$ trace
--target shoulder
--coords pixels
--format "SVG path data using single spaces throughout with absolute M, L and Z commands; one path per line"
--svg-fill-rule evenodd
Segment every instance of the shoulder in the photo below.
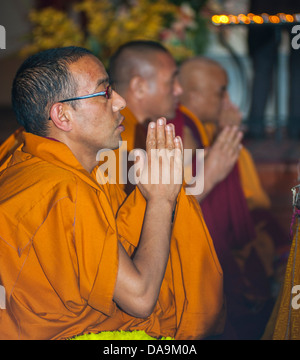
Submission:
M 41 212 L 43 208 L 51 208 L 53 204 L 62 199 L 69 199 L 69 201 L 75 203 L 77 194 L 78 181 L 75 175 L 71 172 L 35 158 L 13 164 L 0 173 L 0 196 L 1 212 L 4 212 L 12 217 L 20 219 L 27 214 L 34 212 L 34 209 L 40 209 Z

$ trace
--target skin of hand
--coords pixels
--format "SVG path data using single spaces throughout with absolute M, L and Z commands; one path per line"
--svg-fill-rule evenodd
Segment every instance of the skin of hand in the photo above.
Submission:
M 220 131 L 222 130 L 227 126 L 240 126 L 242 121 L 242 114 L 237 106 L 233 104 L 229 97 L 228 93 L 227 93 L 223 100 L 222 109 L 220 115 L 219 121 L 218 122 L 218 126 Z
M 204 190 L 201 195 L 197 196 L 197 200 L 199 201 L 203 200 L 212 189 L 220 182 L 226 178 L 233 168 L 233 167 L 238 159 L 242 147 L 241 142 L 243 134 L 237 126 L 226 126 L 220 133 L 214 143 L 210 148 L 205 149 L 204 172 Z
M 148 133 L 146 143 L 146 150 L 147 158 L 143 157 L 143 154 L 138 151 L 142 165 L 142 175 L 138 184 L 139 189 L 147 201 L 158 200 L 168 200 L 173 206 L 181 187 L 182 181 L 182 175 L 183 147 L 181 137 L 175 137 L 175 129 L 173 124 L 166 125 L 166 118 L 162 118 L 157 121 L 157 123 L 151 122 L 148 127 Z

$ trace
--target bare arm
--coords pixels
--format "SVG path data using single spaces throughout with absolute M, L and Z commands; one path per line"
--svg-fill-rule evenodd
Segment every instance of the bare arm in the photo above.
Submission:
M 147 202 L 145 217 L 139 245 L 132 260 L 127 254 L 121 244 L 119 244 L 119 267 L 116 285 L 114 295 L 115 302 L 126 312 L 136 317 L 146 317 L 150 315 L 156 303 L 168 260 L 170 247 L 170 242 L 172 227 L 172 214 L 181 186 L 171 181 L 171 184 L 163 184 L 160 177 L 159 184 L 147 184 L 148 181 L 144 181 L 138 185 Z M 174 130 L 172 126 L 165 128 L 165 119 L 162 125 L 157 125 L 153 128 L 149 125 L 147 140 L 147 144 L 148 165 L 160 159 L 156 157 L 150 157 L 151 149 L 158 149 L 162 150 L 165 157 L 164 161 L 169 161 L 170 169 L 178 172 L 182 171 L 182 143 L 174 138 Z M 171 150 L 175 148 L 175 154 L 174 158 L 169 158 L 166 148 Z M 145 166 L 143 170 L 144 180 L 149 179 L 150 175 Z M 162 171 L 169 171 L 166 166 Z

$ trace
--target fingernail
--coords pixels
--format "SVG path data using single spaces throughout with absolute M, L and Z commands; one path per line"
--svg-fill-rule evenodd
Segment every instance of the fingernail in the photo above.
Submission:
M 172 129 L 173 128 L 169 125 L 167 125 L 166 128 L 167 131 L 171 131 Z
M 159 125 L 164 125 L 164 120 L 163 119 L 159 119 L 158 122 Z
M 150 128 L 152 128 L 152 129 L 156 127 L 154 126 L 156 126 L 154 122 L 151 122 L 150 124 Z

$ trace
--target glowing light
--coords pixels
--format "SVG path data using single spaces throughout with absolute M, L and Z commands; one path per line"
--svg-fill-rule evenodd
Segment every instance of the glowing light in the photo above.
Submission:
M 220 22 L 223 24 L 228 24 L 229 23 L 229 19 L 228 16 L 224 15 L 221 15 L 220 18 Z
M 258 24 L 263 24 L 264 23 L 264 19 L 260 16 L 255 15 L 254 17 L 253 15 L 253 21 Z
M 255 15 L 256 14 L 250 13 L 248 13 L 247 16 L 250 20 L 254 20 L 253 19 Z
M 246 24 L 259 24 L 270 23 L 274 24 L 300 22 L 300 14 L 296 14 L 290 15 L 292 14 L 279 13 L 276 15 L 272 15 L 265 13 L 259 14 L 248 13 L 247 15 L 243 14 L 235 15 L 230 14 L 226 15 L 222 14 L 218 15 L 214 15 L 211 19 L 214 25 L 241 24 L 239 23 Z
M 238 17 L 234 15 L 229 15 L 229 21 L 232 25 L 232 22 L 234 24 L 238 24 L 239 22 Z
M 242 22 L 246 24 L 250 24 L 251 21 L 250 21 L 249 17 L 243 14 L 240 14 L 238 17 L 238 19 Z
M 218 15 L 214 15 L 212 18 L 212 22 L 216 24 L 220 24 L 220 16 Z
M 276 23 L 280 23 L 280 21 L 279 17 L 274 15 L 275 16 L 270 16 L 269 19 L 270 22 L 276 24 Z

